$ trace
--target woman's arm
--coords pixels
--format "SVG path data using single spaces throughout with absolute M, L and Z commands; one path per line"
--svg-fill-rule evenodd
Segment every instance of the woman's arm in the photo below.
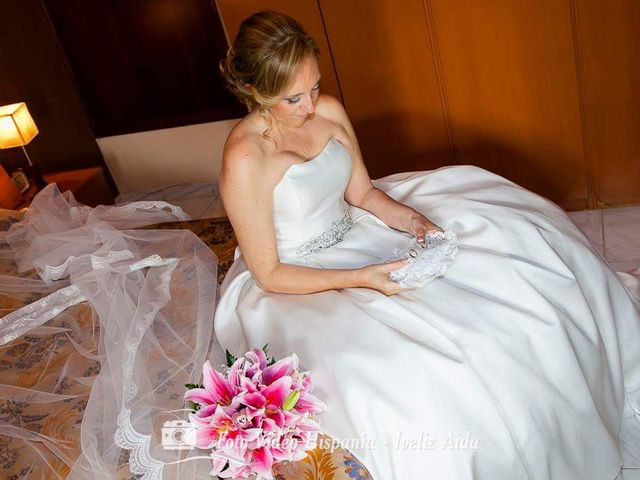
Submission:
M 279 258 L 273 216 L 273 190 L 278 181 L 273 174 L 273 164 L 267 169 L 262 152 L 249 141 L 228 140 L 224 150 L 221 174 L 219 180 L 220 192 L 225 208 L 235 232 L 243 258 L 257 284 L 266 291 L 282 293 L 302 294 L 353 287 L 364 287 L 376 289 L 388 295 L 401 291 L 397 283 L 389 280 L 386 274 L 395 268 L 400 268 L 404 262 L 395 262 L 356 269 L 323 269 L 280 263 Z
M 424 234 L 428 231 L 440 228 L 414 209 L 397 201 L 373 185 L 366 169 L 354 130 L 343 106 L 336 98 L 329 95 L 323 94 L 319 108 L 325 116 L 342 126 L 350 141 L 350 151 L 352 158 L 352 171 L 350 180 L 345 193 L 345 198 L 350 204 L 369 211 L 393 228 L 413 234 L 420 240 L 424 240 Z

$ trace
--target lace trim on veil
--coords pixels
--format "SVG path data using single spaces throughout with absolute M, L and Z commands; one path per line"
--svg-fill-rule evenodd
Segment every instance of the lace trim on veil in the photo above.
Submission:
M 4 345 L 14 340 L 30 330 L 34 328 L 42 325 L 58 315 L 63 311 L 86 300 L 75 285 L 70 286 L 60 289 L 45 297 L 18 310 L 14 311 L 0 319 L 0 332 L 2 332 L 0 339 L 0 345 Z
M 76 202 L 71 193 L 60 194 L 55 184 L 51 184 L 37 195 L 23 220 L 13 225 L 3 239 L 9 243 L 22 270 L 35 267 L 45 285 L 69 277 L 70 284 L 0 319 L 0 344 L 5 344 L 44 324 L 72 306 L 88 300 L 100 321 L 100 361 L 102 368 L 95 380 L 82 422 L 82 452 L 67 478 L 98 478 L 114 475 L 119 463 L 118 448 L 129 450 L 129 470 L 147 480 L 159 480 L 166 474 L 176 478 L 165 466 L 183 461 L 177 452 L 163 450 L 153 412 L 168 412 L 181 404 L 185 383 L 200 380 L 192 377 L 206 359 L 221 354 L 210 344 L 217 285 L 217 256 L 189 230 L 117 230 L 162 222 L 189 219 L 180 208 L 164 202 L 139 202 L 117 207 L 100 206 L 93 209 Z M 211 463 L 201 462 L 199 474 L 208 472 Z M 194 466 L 187 469 L 195 477 Z

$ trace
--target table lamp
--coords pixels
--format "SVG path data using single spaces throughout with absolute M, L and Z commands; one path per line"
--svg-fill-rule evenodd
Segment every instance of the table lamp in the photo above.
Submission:
M 35 184 L 38 189 L 44 188 L 47 184 L 43 178 L 38 167 L 31 160 L 25 148 L 25 147 L 39 132 L 24 102 L 21 102 L 0 107 L 0 149 L 5 149 L 21 146 L 28 162 L 28 166 L 25 169 L 26 174 L 29 181 Z

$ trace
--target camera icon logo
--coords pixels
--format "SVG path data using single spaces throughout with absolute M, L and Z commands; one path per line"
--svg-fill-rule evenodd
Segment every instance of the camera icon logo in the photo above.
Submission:
M 196 428 L 191 425 L 188 421 L 182 420 L 170 420 L 163 423 L 161 431 L 161 444 L 165 450 L 189 450 L 195 448 L 195 436 Z

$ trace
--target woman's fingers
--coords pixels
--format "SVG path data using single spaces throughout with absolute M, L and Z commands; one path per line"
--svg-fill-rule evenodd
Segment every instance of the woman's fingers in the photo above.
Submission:
M 403 259 L 397 260 L 383 264 L 383 271 L 385 272 L 389 272 L 403 267 L 408 263 L 408 259 Z
M 432 227 L 427 228 L 422 226 L 417 229 L 416 236 L 416 241 L 419 242 L 424 242 L 427 234 L 440 231 L 440 232 L 444 232 L 444 230 L 438 226 L 432 223 Z

